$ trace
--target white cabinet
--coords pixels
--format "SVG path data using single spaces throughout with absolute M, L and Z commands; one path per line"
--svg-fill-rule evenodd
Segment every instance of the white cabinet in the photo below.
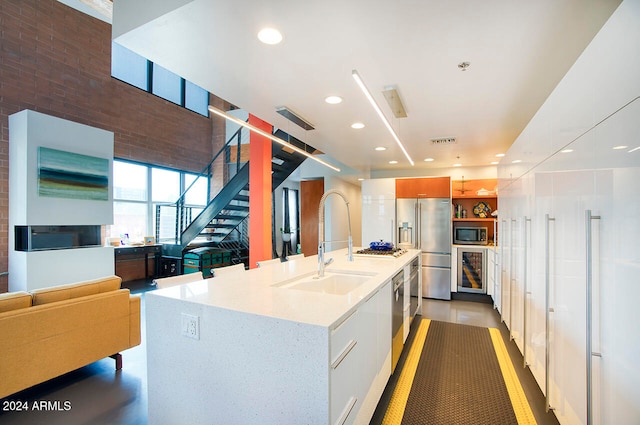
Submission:
M 367 343 L 366 339 L 367 335 L 363 335 L 360 328 L 365 326 L 359 310 L 357 310 L 331 333 L 330 348 L 330 398 L 331 424 L 353 423 L 354 419 L 363 399 L 362 388 L 362 361 L 365 351 L 363 346 Z
M 330 424 L 369 423 L 391 373 L 391 284 L 389 280 L 353 313 L 336 327 L 331 333 L 330 342 Z
M 640 63 L 636 54 L 621 70 L 607 64 L 625 62 L 626 52 L 635 49 L 640 41 L 640 30 L 636 24 L 640 13 L 640 1 L 624 1 L 508 152 L 506 164 L 499 167 L 501 294 L 501 314 L 560 424 L 623 424 L 640 423 L 640 403 L 634 389 L 640 388 L 640 373 L 635 363 L 640 353 L 640 341 L 637 337 L 638 308 L 635 296 L 640 265 L 637 244 L 640 228 L 637 212 L 640 208 L 640 91 L 639 83 Z M 513 168 L 509 161 L 526 152 L 534 152 L 537 158 L 522 169 Z M 542 153 L 551 147 L 549 155 Z
M 391 178 L 377 179 L 363 180 L 362 185 L 362 246 L 367 247 L 370 242 L 383 240 L 383 241 L 396 243 L 395 230 L 395 215 L 396 211 L 395 190 L 395 179 Z

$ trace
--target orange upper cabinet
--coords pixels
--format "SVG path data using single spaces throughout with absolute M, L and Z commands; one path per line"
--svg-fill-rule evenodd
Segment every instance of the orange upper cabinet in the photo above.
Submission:
M 451 189 L 450 177 L 426 177 L 424 178 L 416 178 L 396 179 L 396 198 L 449 198 Z

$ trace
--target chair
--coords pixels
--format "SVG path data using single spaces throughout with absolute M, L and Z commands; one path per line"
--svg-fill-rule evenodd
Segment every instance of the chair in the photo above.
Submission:
M 235 265 L 227 266 L 223 267 L 213 268 L 212 271 L 214 277 L 226 276 L 226 275 L 238 273 L 243 272 L 245 271 L 245 267 L 244 264 L 240 263 Z
M 275 264 L 276 263 L 281 263 L 281 259 L 280 258 L 276 258 L 274 259 L 261 261 L 257 262 L 257 266 L 260 267 L 262 267 Z
M 163 278 L 157 278 L 152 281 L 156 286 L 157 289 L 160 289 L 192 282 L 203 280 L 203 275 L 201 271 L 194 273 L 190 273 L 176 276 L 172 276 Z
M 292 261 L 298 259 L 304 258 L 306 256 L 303 254 L 294 254 L 296 255 L 291 255 L 287 256 L 287 261 Z

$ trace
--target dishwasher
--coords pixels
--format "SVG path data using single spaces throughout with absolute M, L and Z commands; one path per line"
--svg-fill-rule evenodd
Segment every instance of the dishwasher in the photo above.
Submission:
M 418 312 L 419 298 L 421 295 L 419 292 L 419 275 L 420 269 L 419 258 L 415 258 L 410 266 L 410 321 L 414 321 L 413 320 Z
M 404 269 L 395 275 L 392 279 L 393 291 L 392 318 L 392 372 L 393 374 L 403 349 L 404 340 L 403 335 L 403 322 L 404 300 Z

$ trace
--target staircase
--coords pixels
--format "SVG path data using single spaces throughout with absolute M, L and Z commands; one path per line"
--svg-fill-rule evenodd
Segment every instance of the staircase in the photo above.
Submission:
M 224 154 L 225 163 L 230 165 L 230 172 L 236 172 L 222 188 L 194 218 L 196 208 L 185 205 L 186 194 L 193 185 L 188 188 L 173 205 L 159 205 L 156 210 L 156 240 L 163 244 L 162 255 L 172 257 L 182 257 L 183 251 L 197 246 L 218 247 L 232 251 L 235 262 L 242 262 L 242 252 L 248 250 L 249 182 L 249 163 L 240 163 L 240 149 L 243 129 L 241 127 L 214 157 L 199 177 L 211 179 L 215 162 Z M 276 189 L 307 157 L 272 141 L 272 191 Z M 175 214 L 175 233 L 170 240 L 160 238 L 161 219 L 168 216 L 167 211 Z M 312 153 L 314 149 L 280 130 L 276 130 L 275 135 L 302 149 Z M 231 159 L 233 148 L 235 146 L 235 160 Z

